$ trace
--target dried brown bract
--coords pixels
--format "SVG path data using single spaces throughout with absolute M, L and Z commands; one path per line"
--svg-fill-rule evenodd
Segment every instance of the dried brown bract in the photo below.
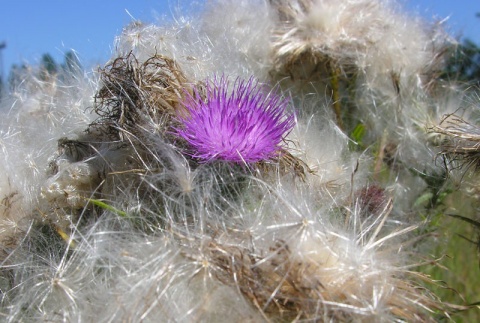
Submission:
M 440 154 L 446 156 L 449 161 L 449 166 L 456 168 L 468 168 L 472 167 L 476 170 L 480 170 L 480 127 L 470 123 L 459 116 L 453 114 L 445 115 L 440 124 L 432 126 L 429 130 L 434 133 L 444 136 L 441 145 L 442 150 Z
M 312 0 L 284 1 L 272 1 L 271 4 L 277 12 L 279 23 L 274 33 L 273 46 L 274 67 L 276 71 L 287 74 L 294 80 L 313 80 L 317 81 L 329 78 L 334 69 L 343 75 L 355 73 L 354 55 L 355 51 L 360 44 L 344 37 L 338 37 L 333 43 L 328 37 L 332 30 L 323 30 L 328 27 L 317 15 L 319 5 Z M 329 8 L 326 2 L 325 7 Z M 348 53 L 352 53 L 351 57 Z
M 103 126 L 108 133 L 118 135 L 122 138 L 122 130 L 137 132 L 140 125 L 144 124 L 146 119 L 153 122 L 157 131 L 163 133 L 171 122 L 171 118 L 180 106 L 184 92 L 184 85 L 188 81 L 173 59 L 160 55 L 152 56 L 144 62 L 139 62 L 131 52 L 127 57 L 118 57 L 100 71 L 102 86 L 95 96 L 95 111 L 100 117 L 92 126 Z
M 383 314 L 393 320 L 424 322 L 433 321 L 428 314 L 429 311 L 442 311 L 442 306 L 416 283 L 407 270 L 384 272 L 368 262 L 362 265 L 367 273 L 362 273 L 344 267 L 343 260 L 338 253 L 342 249 L 335 249 L 342 244 L 338 237 L 333 236 L 323 243 L 314 242 L 313 248 L 306 256 L 299 248 L 306 248 L 301 244 L 296 246 L 281 240 L 276 241 L 265 254 L 261 252 L 235 246 L 225 245 L 212 241 L 205 248 L 202 262 L 216 278 L 226 285 L 235 285 L 250 302 L 262 313 L 266 320 L 295 321 L 299 320 L 326 321 L 366 321 Z M 375 313 L 375 301 L 389 309 L 389 313 Z M 419 274 L 412 273 L 413 276 L 418 275 L 420 280 L 429 280 Z
M 255 164 L 257 170 L 263 174 L 272 171 L 278 172 L 281 175 L 291 174 L 305 182 L 307 174 L 314 174 L 314 171 L 301 159 L 293 155 L 283 148 L 272 161 L 263 161 Z

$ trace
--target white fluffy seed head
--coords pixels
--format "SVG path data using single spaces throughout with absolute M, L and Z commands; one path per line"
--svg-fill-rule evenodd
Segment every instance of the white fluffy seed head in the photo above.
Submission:
M 183 153 L 182 144 L 169 137 L 162 119 L 168 119 L 151 99 L 154 93 L 133 84 L 139 100 L 127 107 L 139 114 L 126 128 L 122 109 L 118 119 L 103 118 L 114 134 L 107 132 L 86 107 L 92 104 L 94 76 L 66 87 L 54 78 L 44 82 L 30 78 L 16 91 L 8 109 L 0 111 L 0 149 L 4 152 L 0 164 L 0 192 L 5 197 L 0 206 L 0 232 L 20 232 L 12 244 L 3 243 L 2 263 L 9 273 L 2 310 L 11 322 L 41 320 L 86 321 L 138 320 L 149 321 L 221 321 L 227 319 L 242 321 L 281 320 L 358 321 L 429 320 L 428 311 L 440 308 L 405 268 L 417 264 L 407 240 L 417 226 L 405 216 L 426 184 L 408 168 L 393 168 L 377 185 L 378 169 L 388 157 L 415 166 L 425 162 L 428 149 L 416 149 L 424 143 L 418 128 L 426 117 L 429 101 L 424 80 L 419 77 L 424 64 L 434 57 L 436 40 L 430 39 L 423 25 L 396 12 L 389 1 L 357 0 L 342 1 L 298 0 L 275 2 L 274 6 L 262 0 L 212 1 L 201 14 L 159 26 L 133 23 L 117 38 L 115 58 L 122 62 L 130 51 L 140 65 L 158 53 L 175 61 L 187 80 L 177 83 L 176 91 L 216 73 L 267 80 L 286 64 L 297 76 L 320 61 L 287 65 L 304 51 L 316 53 L 345 69 L 358 71 L 351 98 L 355 103 L 352 117 L 368 130 L 361 143 L 353 143 L 338 124 L 331 107 L 334 103 L 324 81 L 311 81 L 308 93 L 297 91 L 296 84 L 306 80 L 291 79 L 292 87 L 283 87 L 294 99 L 298 122 L 288 138 L 288 150 L 314 171 L 303 178 L 279 172 L 281 161 L 271 161 L 273 167 L 251 167 L 220 162 L 200 164 Z M 108 92 L 106 98 L 123 107 L 133 100 L 129 95 Z M 30 219 L 17 231 L 21 217 Z M 322 71 L 333 72 L 326 64 Z M 33 222 L 28 216 L 38 214 Z

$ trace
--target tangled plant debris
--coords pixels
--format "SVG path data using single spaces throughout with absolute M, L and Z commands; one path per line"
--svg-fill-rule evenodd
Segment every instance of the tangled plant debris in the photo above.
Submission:
M 144 123 L 148 121 L 152 124 L 156 124 L 159 129 L 163 134 L 168 127 L 170 121 L 170 117 L 175 115 L 181 101 L 186 92 L 185 86 L 187 79 L 176 65 L 174 60 L 165 56 L 156 55 L 149 58 L 144 62 L 139 62 L 131 52 L 125 57 L 117 57 L 101 71 L 100 81 L 102 86 L 95 96 L 95 111 L 100 117 L 93 125 L 101 125 L 111 132 L 117 132 L 119 137 L 123 131 L 135 131 L 138 123 Z M 148 116 L 149 120 L 145 120 Z

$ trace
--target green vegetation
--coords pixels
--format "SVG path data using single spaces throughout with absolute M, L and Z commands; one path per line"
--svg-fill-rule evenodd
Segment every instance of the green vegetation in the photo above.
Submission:
M 478 230 L 469 223 L 446 214 L 458 214 L 471 219 L 478 219 L 478 209 L 480 205 L 480 200 L 475 196 L 471 197 L 463 192 L 457 191 L 448 195 L 444 203 L 445 210 L 436 217 L 434 233 L 436 244 L 432 249 L 432 253 L 439 258 L 439 266 L 426 266 L 423 271 L 440 284 L 434 292 L 442 301 L 453 304 L 460 304 L 471 305 L 468 309 L 459 308 L 452 318 L 455 322 L 478 322 L 480 318 L 480 296 L 479 292 L 480 280 L 480 261 L 478 245 Z
M 449 80 L 455 80 L 461 82 L 465 82 L 472 83 L 476 85 L 480 85 L 480 49 L 476 43 L 466 38 L 463 42 L 456 47 L 451 49 L 446 67 L 442 76 L 442 78 Z

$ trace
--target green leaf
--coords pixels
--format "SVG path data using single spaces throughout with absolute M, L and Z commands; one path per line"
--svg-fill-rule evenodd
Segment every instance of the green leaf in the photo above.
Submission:
M 419 197 L 418 197 L 414 203 L 414 206 L 418 206 L 423 205 L 426 203 L 430 202 L 434 196 L 435 195 L 431 192 L 427 192 L 425 193 Z
M 116 208 L 112 206 L 107 204 L 104 202 L 100 200 L 94 199 L 89 199 L 89 202 L 96 206 L 97 206 L 101 208 L 112 212 L 122 217 L 128 217 L 127 213 Z
M 357 144 L 362 145 L 362 141 L 364 136 L 365 136 L 366 130 L 365 125 L 361 123 L 359 123 L 354 129 L 351 134 L 351 139 L 357 143 Z

